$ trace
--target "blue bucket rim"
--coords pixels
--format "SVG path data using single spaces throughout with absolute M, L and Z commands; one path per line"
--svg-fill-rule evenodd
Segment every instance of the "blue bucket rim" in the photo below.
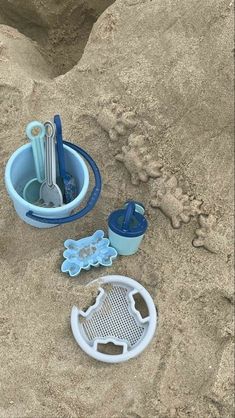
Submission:
M 88 190 L 89 184 L 89 172 L 86 164 L 81 156 L 74 150 L 68 146 L 64 144 L 65 149 L 75 156 L 80 162 L 84 171 L 84 183 L 82 188 L 78 196 L 71 202 L 60 207 L 52 208 L 44 208 L 30 203 L 24 200 L 17 192 L 13 186 L 11 179 L 11 170 L 13 162 L 17 158 L 20 153 L 28 148 L 32 148 L 31 142 L 23 145 L 16 150 L 14 152 L 9 159 L 6 165 L 5 172 L 5 183 L 8 191 L 12 199 L 24 205 L 27 205 L 27 209 L 38 213 L 40 210 L 40 214 L 44 216 L 49 215 L 57 215 L 61 212 L 62 213 L 66 210 L 71 210 L 75 209 L 77 205 L 79 205 L 85 196 Z

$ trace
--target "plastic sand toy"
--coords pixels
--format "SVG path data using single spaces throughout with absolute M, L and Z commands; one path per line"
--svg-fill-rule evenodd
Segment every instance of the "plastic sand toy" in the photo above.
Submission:
M 63 141 L 65 163 L 76 183 L 77 189 L 77 195 L 74 200 L 61 206 L 55 207 L 47 207 L 39 206 L 24 199 L 23 192 L 25 185 L 32 179 L 36 179 L 37 177 L 35 162 L 33 156 L 33 147 L 32 143 L 26 144 L 17 149 L 12 155 L 6 164 L 5 175 L 5 180 L 6 188 L 16 211 L 19 217 L 27 223 L 38 228 L 48 228 L 67 223 L 80 219 L 90 212 L 96 204 L 100 196 L 102 184 L 102 181 L 99 169 L 92 157 L 84 150 L 78 146 L 67 141 Z M 94 184 L 90 192 L 90 196 L 87 196 L 91 180 L 89 175 L 88 166 L 94 178 L 93 182 Z M 87 202 L 86 207 L 79 208 L 86 196 Z M 33 196 L 33 201 L 39 197 L 37 193 L 36 198 Z M 37 182 L 41 188 L 41 183 Z
M 97 282 L 99 293 L 93 305 L 88 308 L 85 312 L 74 306 L 71 313 L 71 326 L 74 337 L 81 348 L 90 356 L 100 361 L 111 363 L 117 363 L 126 361 L 137 356 L 148 346 L 154 335 L 157 323 L 157 312 L 153 301 L 150 295 L 144 287 L 134 280 L 124 276 L 114 275 L 103 277 L 92 282 L 88 286 Z
M 29 180 L 25 186 L 23 192 L 23 196 L 26 201 L 30 203 L 34 203 L 39 200 L 40 190 L 41 185 L 45 178 L 44 163 L 45 157 L 44 142 L 44 138 L 46 133 L 45 126 L 40 122 L 36 121 L 32 121 L 27 125 L 26 130 L 26 134 L 28 138 L 31 142 L 33 155 L 34 166 L 35 166 L 36 177 Z M 35 130 L 38 133 L 34 134 Z
M 73 176 L 72 176 L 66 171 L 65 166 L 65 160 L 63 140 L 62 133 L 62 126 L 61 119 L 59 115 L 55 115 L 54 117 L 54 121 L 56 128 L 57 151 L 60 179 L 61 184 L 62 182 L 62 187 L 64 198 L 64 203 L 68 203 L 72 201 L 76 198 L 77 194 L 77 188 L 75 180 Z
M 104 232 L 101 230 L 97 230 L 93 235 L 76 241 L 71 239 L 66 240 L 64 243 L 66 249 L 63 254 L 66 259 L 63 263 L 61 267 L 61 272 L 68 272 L 71 277 L 78 275 L 82 269 L 89 270 L 92 266 L 96 267 L 100 265 L 108 267 L 112 265 L 113 259 L 117 258 L 117 251 L 113 248 L 109 246 L 109 239 L 104 238 Z
M 120 255 L 130 255 L 135 254 L 138 250 L 148 226 L 148 222 L 144 215 L 145 210 L 143 205 L 138 202 L 130 201 L 125 204 L 124 208 L 116 210 L 111 213 L 108 219 L 109 235 L 110 242 L 113 247 L 117 250 Z

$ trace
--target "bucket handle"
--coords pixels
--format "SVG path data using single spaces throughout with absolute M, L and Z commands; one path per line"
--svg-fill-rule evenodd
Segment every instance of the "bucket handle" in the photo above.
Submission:
M 31 211 L 26 212 L 26 216 L 32 219 L 43 223 L 54 224 L 62 224 L 71 222 L 76 220 L 84 216 L 93 209 L 99 197 L 101 190 L 102 185 L 102 181 L 99 169 L 95 162 L 89 154 L 84 150 L 76 145 L 71 143 L 67 141 L 63 141 L 63 143 L 71 148 L 80 154 L 87 161 L 91 168 L 93 172 L 95 180 L 95 185 L 88 200 L 86 207 L 81 210 L 75 214 L 62 218 L 44 218 L 36 215 Z

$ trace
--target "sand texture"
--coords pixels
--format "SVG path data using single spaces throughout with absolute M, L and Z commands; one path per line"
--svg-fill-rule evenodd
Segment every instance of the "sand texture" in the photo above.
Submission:
M 233 305 L 233 67 L 233 2 L 229 0 L 156 0 L 0 0 L 0 160 L 2 173 L 0 185 L 0 369 L 0 418 L 230 418 L 234 417 L 233 394 Z M 27 142 L 24 131 L 26 124 L 33 119 L 45 121 L 56 113 L 61 113 L 66 138 L 83 147 L 93 156 L 100 168 L 103 180 L 102 196 L 92 213 L 79 221 L 48 230 L 42 230 L 31 227 L 19 219 L 7 194 L 4 183 L 4 171 L 6 163 L 13 151 Z M 119 365 L 109 365 L 92 360 L 76 344 L 70 329 L 70 314 L 72 306 L 84 300 L 84 286 L 92 280 L 108 274 L 122 274 L 136 279 L 150 292 L 158 309 L 159 321 L 157 333 L 148 349 L 138 358 Z M 90 235 L 97 229 L 107 230 L 107 218 L 110 212 L 131 198 L 144 202 L 150 226 L 139 251 L 135 256 L 118 258 L 111 268 L 93 269 L 74 278 L 60 272 L 64 241 L 69 238 L 77 239 Z

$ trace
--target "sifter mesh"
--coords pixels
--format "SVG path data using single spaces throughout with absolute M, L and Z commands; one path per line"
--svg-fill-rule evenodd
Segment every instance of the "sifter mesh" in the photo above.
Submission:
M 105 337 L 117 338 L 126 342 L 132 347 L 142 338 L 145 328 L 138 323 L 136 319 L 130 311 L 128 297 L 128 289 L 120 286 L 113 286 L 111 290 L 105 294 L 104 298 L 100 304 L 86 320 L 83 324 L 83 329 L 86 334 L 90 342 L 98 338 L 107 338 Z

